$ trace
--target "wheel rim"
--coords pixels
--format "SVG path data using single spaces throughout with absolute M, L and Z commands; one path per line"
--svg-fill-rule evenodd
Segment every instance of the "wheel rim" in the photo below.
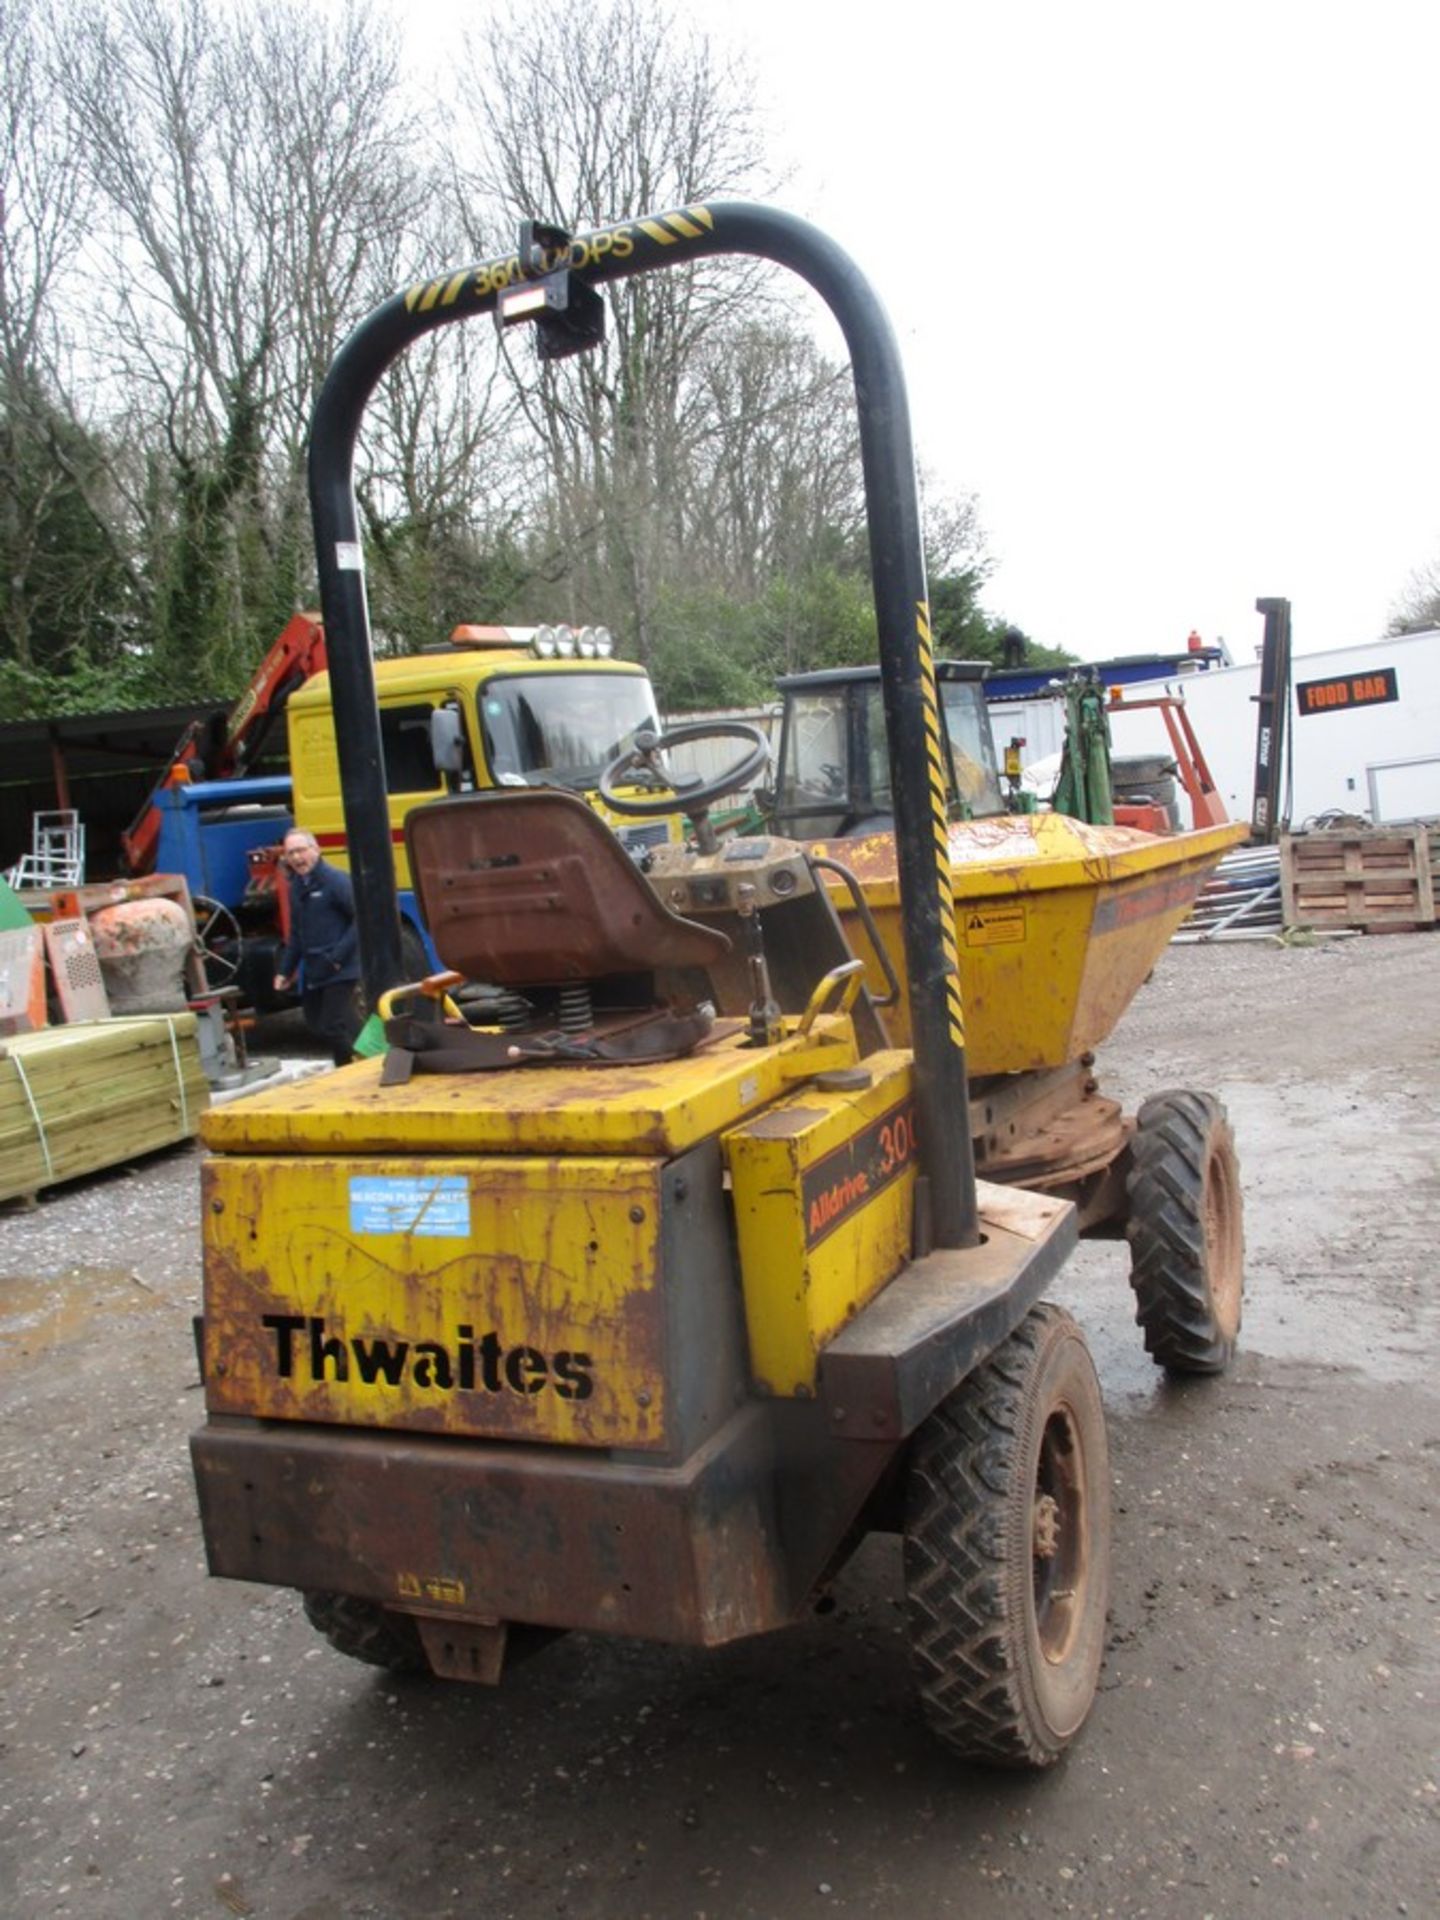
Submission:
M 1207 1159 L 1205 1174 L 1204 1227 L 1207 1275 L 1214 1318 L 1223 1338 L 1232 1342 L 1239 1329 L 1243 1281 L 1243 1257 L 1241 1241 L 1239 1201 L 1234 1161 L 1223 1146 L 1213 1147 Z
M 230 984 L 238 976 L 241 930 L 235 914 L 221 902 L 202 895 L 194 895 L 191 902 L 195 924 L 195 943 L 205 967 L 206 979 L 212 989 Z M 230 944 L 230 952 L 227 956 L 217 950 L 220 941 Z
M 1089 1523 L 1083 1443 L 1073 1411 L 1062 1403 L 1047 1418 L 1038 1455 L 1031 1514 L 1031 1546 L 1034 1616 L 1038 1643 L 1046 1662 L 1057 1667 L 1069 1657 L 1081 1627 L 1089 1569 Z

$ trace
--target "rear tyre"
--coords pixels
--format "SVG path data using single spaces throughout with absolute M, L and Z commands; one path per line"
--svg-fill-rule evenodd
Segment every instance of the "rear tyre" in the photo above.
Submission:
M 354 1596 L 324 1592 L 309 1592 L 302 1595 L 306 1617 L 337 1651 L 352 1659 L 399 1674 L 429 1672 L 429 1664 L 413 1619 Z
M 1110 1528 L 1108 1455 L 1099 1383 L 1080 1329 L 1064 1310 L 1044 1304 L 1031 1312 L 1006 1342 L 931 1414 L 914 1436 L 907 1464 L 904 1562 L 910 1643 L 925 1717 L 938 1736 L 965 1760 L 1010 1768 L 1051 1766 L 1061 1757 L 1091 1709 L 1101 1664 L 1108 1598 Z
M 1129 1214 L 1126 1230 L 1131 1249 L 1131 1281 L 1146 1348 L 1156 1363 L 1172 1373 L 1209 1375 L 1223 1371 L 1233 1356 L 1241 1321 L 1243 1286 L 1243 1203 L 1233 1134 L 1224 1107 L 1208 1093 L 1179 1090 L 1157 1094 L 1139 1109 L 1127 1183 Z

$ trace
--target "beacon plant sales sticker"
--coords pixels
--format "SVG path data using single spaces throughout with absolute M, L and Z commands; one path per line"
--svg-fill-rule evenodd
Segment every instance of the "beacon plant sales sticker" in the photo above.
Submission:
M 468 1238 L 471 1230 L 468 1180 L 462 1176 L 402 1176 L 356 1175 L 349 1182 L 350 1230 L 359 1235 L 412 1235 L 442 1238 Z

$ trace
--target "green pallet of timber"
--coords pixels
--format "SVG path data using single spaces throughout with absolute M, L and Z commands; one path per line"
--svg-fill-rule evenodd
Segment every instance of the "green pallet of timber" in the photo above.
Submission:
M 178 1013 L 120 1018 L 51 1028 L 0 1042 L 0 1201 L 35 1193 L 56 1184 L 104 1169 L 195 1136 L 210 1094 L 201 1063 L 195 1015 Z

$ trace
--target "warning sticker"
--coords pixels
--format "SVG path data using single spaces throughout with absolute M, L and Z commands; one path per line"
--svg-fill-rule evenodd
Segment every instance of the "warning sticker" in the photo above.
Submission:
M 468 1238 L 470 1234 L 469 1182 L 462 1176 L 366 1176 L 352 1176 L 349 1183 L 350 1230 L 358 1235 L 416 1235 L 424 1237 Z
M 1022 942 L 1026 937 L 1026 907 L 1019 903 L 1012 905 L 964 910 L 961 920 L 966 945 L 973 947 Z
M 402 1598 L 417 1600 L 424 1599 L 445 1604 L 464 1605 L 467 1590 L 462 1580 L 444 1577 L 423 1577 L 403 1570 L 397 1577 L 397 1590 Z

